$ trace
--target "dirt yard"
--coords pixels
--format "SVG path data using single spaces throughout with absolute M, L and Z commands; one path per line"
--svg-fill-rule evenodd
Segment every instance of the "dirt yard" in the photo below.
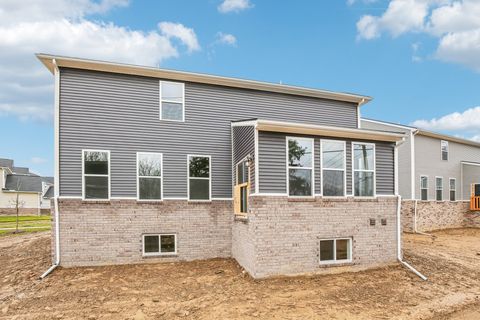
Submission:
M 245 275 L 235 261 L 221 259 L 195 262 L 66 269 L 59 269 L 42 281 L 37 280 L 38 276 L 49 267 L 50 233 L 41 233 L 2 237 L 0 241 L 0 319 L 359 319 L 464 319 L 471 320 L 480 318 L 480 229 L 464 229 L 437 232 L 434 239 L 420 235 L 408 235 L 404 236 L 405 259 L 430 278 L 425 283 L 415 275 L 399 265 L 374 270 L 336 275 L 279 278 L 256 281 Z

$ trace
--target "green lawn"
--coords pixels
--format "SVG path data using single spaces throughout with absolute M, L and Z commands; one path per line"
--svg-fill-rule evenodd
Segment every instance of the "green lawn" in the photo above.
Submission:
M 34 232 L 50 230 L 51 228 L 51 218 L 48 214 L 47 216 L 19 216 L 19 230 L 26 232 Z M 11 234 L 15 231 L 16 223 L 16 216 L 0 216 L 0 236 L 5 235 Z

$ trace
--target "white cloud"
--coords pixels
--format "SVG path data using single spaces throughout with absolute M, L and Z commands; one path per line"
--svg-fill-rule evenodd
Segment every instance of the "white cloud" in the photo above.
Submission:
M 162 34 L 168 38 L 168 39 L 172 38 L 176 38 L 180 40 L 184 44 L 185 44 L 190 52 L 200 50 L 200 46 L 197 39 L 196 35 L 193 29 L 185 27 L 184 25 L 179 23 L 165 22 L 160 22 L 158 26 Z
M 435 118 L 428 120 L 417 120 L 412 123 L 413 126 L 428 130 L 441 131 L 454 131 L 466 133 L 474 134 L 476 138 L 480 137 L 480 105 L 466 110 L 463 112 L 456 112 L 443 116 L 439 118 Z
M 480 72 L 480 1 L 476 0 L 391 0 L 385 12 L 379 16 L 365 15 L 361 17 L 357 23 L 358 38 L 369 40 L 380 37 L 384 33 L 389 33 L 393 38 L 409 32 L 420 33 L 425 33 L 438 38 L 438 46 L 434 56 L 440 60 L 462 64 Z
M 27 0 L 23 1 L 11 0 L 3 0 L 0 5 L 0 116 L 10 115 L 25 120 L 51 121 L 53 101 L 53 78 L 34 56 L 36 52 L 51 53 L 55 54 L 155 66 L 167 59 L 178 57 L 181 53 L 178 44 L 184 45 L 189 53 L 198 50 L 200 46 L 194 30 L 179 23 L 163 22 L 158 23 L 158 30 L 142 31 L 116 25 L 110 22 L 94 21 L 88 18 L 88 14 L 101 14 L 118 7 L 127 6 L 128 0 L 105 0 L 101 1 L 85 0 L 44 0 Z
M 237 12 L 245 10 L 253 7 L 253 3 L 252 5 L 249 0 L 224 0 L 218 7 L 218 11 L 222 13 Z
M 235 46 L 237 42 L 237 40 L 235 36 L 231 34 L 220 32 L 218 32 L 216 36 L 216 42 L 218 43 L 225 44 L 233 46 Z
M 41 157 L 32 157 L 30 160 L 31 163 L 36 164 L 41 164 L 47 162 L 47 160 Z

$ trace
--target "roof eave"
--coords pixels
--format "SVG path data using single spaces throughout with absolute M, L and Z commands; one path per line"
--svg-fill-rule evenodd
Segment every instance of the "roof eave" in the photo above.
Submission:
M 480 143 L 478 142 L 473 141 L 465 139 L 455 137 L 447 135 L 419 129 L 417 133 L 415 134 L 433 138 L 440 139 L 444 140 L 458 143 L 472 146 L 476 147 L 480 147 Z
M 312 97 L 349 102 L 362 105 L 372 100 L 372 98 L 367 96 L 300 87 L 249 80 L 232 78 L 203 74 L 155 68 L 151 67 L 116 63 L 102 61 L 65 57 L 39 53 L 35 55 L 46 67 L 53 75 L 55 66 L 53 60 L 58 67 L 65 67 L 89 70 L 143 76 L 167 79 L 216 85 L 239 88 L 272 92 Z
M 257 120 L 257 129 L 261 131 L 278 132 L 282 133 L 299 134 L 344 138 L 353 139 L 378 141 L 395 142 L 404 140 L 405 135 L 401 134 L 386 132 L 382 132 L 371 130 L 346 128 L 325 126 L 312 125 L 263 120 Z

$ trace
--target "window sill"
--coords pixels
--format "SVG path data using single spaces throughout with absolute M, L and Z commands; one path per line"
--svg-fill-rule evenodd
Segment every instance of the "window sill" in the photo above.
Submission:
M 350 266 L 354 264 L 353 261 L 354 260 L 349 260 L 345 261 L 341 261 L 325 262 L 320 262 L 319 265 L 320 268 L 340 267 L 346 266 Z
M 102 200 L 100 199 L 82 199 L 82 203 L 85 204 L 110 204 L 111 202 L 111 200 L 109 199 Z
M 137 203 L 140 204 L 162 204 L 164 203 L 163 200 L 143 200 L 137 199 Z
M 212 202 L 212 200 L 187 200 L 188 204 L 211 204 Z
M 234 221 L 244 222 L 248 222 L 249 220 L 247 214 L 234 214 Z
M 150 259 L 148 258 L 173 258 L 178 257 L 178 253 L 172 253 L 164 254 L 158 253 L 160 254 L 144 254 L 143 253 L 142 258 Z
M 288 197 L 288 202 L 314 202 L 316 201 L 315 197 L 290 197 L 292 196 Z

